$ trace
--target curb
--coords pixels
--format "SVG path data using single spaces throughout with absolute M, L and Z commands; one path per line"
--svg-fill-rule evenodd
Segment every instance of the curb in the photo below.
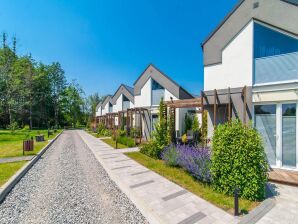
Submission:
M 256 223 L 263 217 L 276 205 L 276 201 L 273 193 L 269 186 L 269 185 L 266 186 L 267 194 L 268 198 L 264 200 L 261 204 L 254 209 L 247 215 L 243 217 L 239 223 L 240 224 L 254 224 Z
M 151 224 L 157 224 L 164 223 L 161 219 L 154 214 L 153 214 L 151 210 L 142 200 L 142 199 L 137 196 L 136 195 L 127 185 L 117 178 L 117 177 L 110 169 L 106 167 L 105 162 L 100 156 L 96 155 L 95 151 L 92 148 L 80 133 L 78 133 L 81 138 L 88 148 L 92 153 L 94 156 L 102 166 L 109 176 L 115 183 L 118 187 L 132 202 L 148 221 Z M 123 153 L 119 152 L 117 153 L 121 154 Z
M 38 154 L 37 154 L 25 165 L 12 176 L 1 188 L 0 186 L 0 202 L 1 204 L 9 193 L 14 187 L 21 179 L 30 169 L 41 157 L 46 151 L 56 140 L 63 132 L 63 129 L 61 133 L 60 133 L 48 143 L 45 147 L 40 150 Z

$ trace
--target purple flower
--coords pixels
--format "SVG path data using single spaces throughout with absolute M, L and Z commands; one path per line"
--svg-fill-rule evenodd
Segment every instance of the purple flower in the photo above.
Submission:
M 170 145 L 163 150 L 162 154 L 162 158 L 167 164 L 172 165 L 178 165 L 186 170 L 193 176 L 199 180 L 206 182 L 211 182 L 211 175 L 210 171 L 211 157 L 210 148 L 200 148 L 192 146 L 186 145 Z

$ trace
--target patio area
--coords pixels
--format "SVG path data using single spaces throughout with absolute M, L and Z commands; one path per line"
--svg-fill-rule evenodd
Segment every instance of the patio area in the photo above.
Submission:
M 297 186 L 298 188 L 298 171 L 292 171 L 280 169 L 272 169 L 269 173 L 269 181 L 293 186 Z

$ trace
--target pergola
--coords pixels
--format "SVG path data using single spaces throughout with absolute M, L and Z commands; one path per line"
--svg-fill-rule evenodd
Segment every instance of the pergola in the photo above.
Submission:
M 241 94 L 241 96 L 243 100 L 243 110 L 242 121 L 245 125 L 246 121 L 246 117 L 247 99 L 247 86 L 245 86 L 239 91 L 235 91 L 231 92 L 231 88 L 229 87 L 227 91 L 227 93 L 218 93 L 218 90 L 216 89 L 213 90 L 213 94 L 211 96 L 210 94 L 207 96 L 204 91 L 201 91 L 201 99 L 204 105 L 204 99 L 205 101 L 205 105 L 209 105 L 208 96 L 213 97 L 213 112 L 214 128 L 216 128 L 217 121 L 218 107 L 220 105 L 226 105 L 228 110 L 227 117 L 228 122 L 230 122 L 232 117 L 232 95 L 235 94 Z M 227 97 L 224 100 L 225 103 L 221 103 L 219 100 L 219 96 Z
M 138 138 L 140 144 L 142 142 L 143 134 L 143 130 L 144 132 L 146 141 L 147 140 L 149 139 L 149 136 L 146 135 L 146 130 L 145 132 L 144 129 L 142 119 L 144 122 L 145 127 L 146 125 L 147 130 L 150 130 L 147 121 L 145 114 L 147 113 L 149 120 L 150 125 L 151 123 L 151 118 L 150 113 L 148 109 L 143 107 L 134 107 L 136 108 L 131 108 L 126 110 L 127 115 L 126 124 L 127 134 L 130 134 L 131 130 L 131 128 L 138 128 L 139 134 Z M 139 115 L 138 120 L 139 118 L 139 127 L 135 127 L 137 126 L 137 115 Z M 137 141 L 136 135 L 135 137 L 135 141 Z M 133 120 L 135 117 L 135 122 L 133 122 Z
M 201 97 L 199 98 L 185 99 L 181 100 L 177 100 L 165 101 L 165 103 L 167 107 L 169 110 L 170 132 L 171 138 L 173 142 L 176 137 L 175 133 L 176 119 L 176 109 L 185 108 L 197 108 L 199 109 L 195 112 L 198 113 L 203 113 L 203 106 L 202 101 L 203 103 L 203 98 Z M 168 118 L 166 113 L 164 117 Z M 167 113 L 168 109 L 164 112 Z
M 145 134 L 145 139 L 148 140 L 149 138 L 144 130 L 145 127 L 149 130 L 150 130 L 148 125 L 150 125 L 151 123 L 151 119 L 149 110 L 146 108 L 140 107 L 136 107 L 138 108 L 130 108 L 126 110 L 116 112 L 112 113 L 108 113 L 104 115 L 96 117 L 96 124 L 103 123 L 107 129 L 120 129 L 126 125 L 127 135 L 131 135 L 131 129 L 133 128 L 137 128 L 139 133 L 138 132 L 139 136 L 133 136 L 135 137 L 135 141 L 141 143 L 144 136 L 143 135 L 143 130 Z M 149 120 L 150 123 L 148 124 L 145 115 L 147 113 Z M 118 117 L 118 123 L 116 126 L 115 118 Z M 137 121 L 136 119 L 140 119 L 138 121 L 139 127 L 137 127 Z M 144 121 L 145 126 L 144 128 L 143 126 L 143 122 L 141 121 Z M 134 120 L 135 119 L 135 122 L 133 122 Z M 138 117 L 136 116 L 139 115 Z

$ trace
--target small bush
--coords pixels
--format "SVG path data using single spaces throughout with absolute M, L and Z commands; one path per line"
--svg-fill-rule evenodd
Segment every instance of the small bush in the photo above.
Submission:
M 179 154 L 177 149 L 175 145 L 173 144 L 169 145 L 171 146 L 166 147 L 163 151 L 161 155 L 162 160 L 164 160 L 165 161 L 167 165 L 174 166 L 178 166 L 178 160 Z
M 12 122 L 9 126 L 8 124 L 8 129 L 12 132 L 10 133 L 15 133 L 15 132 L 18 128 L 18 123 L 16 122 Z
M 209 149 L 207 148 L 198 148 L 193 146 L 185 145 L 179 145 L 178 144 L 177 149 L 179 153 L 178 164 L 185 169 L 192 175 L 199 180 L 203 181 L 204 182 L 211 182 L 211 175 L 210 171 L 211 161 L 211 154 Z
M 131 138 L 126 136 L 119 136 L 117 140 L 118 142 L 122 144 L 127 146 L 128 147 L 135 147 L 136 145 L 134 139 Z
M 227 124 L 218 125 L 214 133 L 212 141 L 212 165 L 211 169 L 213 181 L 213 185 L 215 189 L 228 195 L 232 195 L 236 186 L 240 189 L 240 196 L 247 199 L 252 200 L 264 199 L 265 194 L 265 185 L 267 181 L 267 174 L 268 166 L 261 137 L 257 131 L 257 130 L 249 126 L 244 125 L 239 121 L 237 120 Z
M 151 142 L 143 144 L 140 149 L 140 152 L 148 156 L 153 158 L 158 159 L 160 158 L 161 151 L 158 145 L 155 141 L 151 141 Z
M 210 150 L 207 148 L 198 148 L 193 146 L 185 145 L 170 145 L 164 149 L 161 155 L 162 159 L 169 165 L 174 166 L 179 166 L 183 168 L 189 172 L 193 176 L 197 179 L 206 182 L 211 182 L 211 176 L 210 172 L 211 160 Z

